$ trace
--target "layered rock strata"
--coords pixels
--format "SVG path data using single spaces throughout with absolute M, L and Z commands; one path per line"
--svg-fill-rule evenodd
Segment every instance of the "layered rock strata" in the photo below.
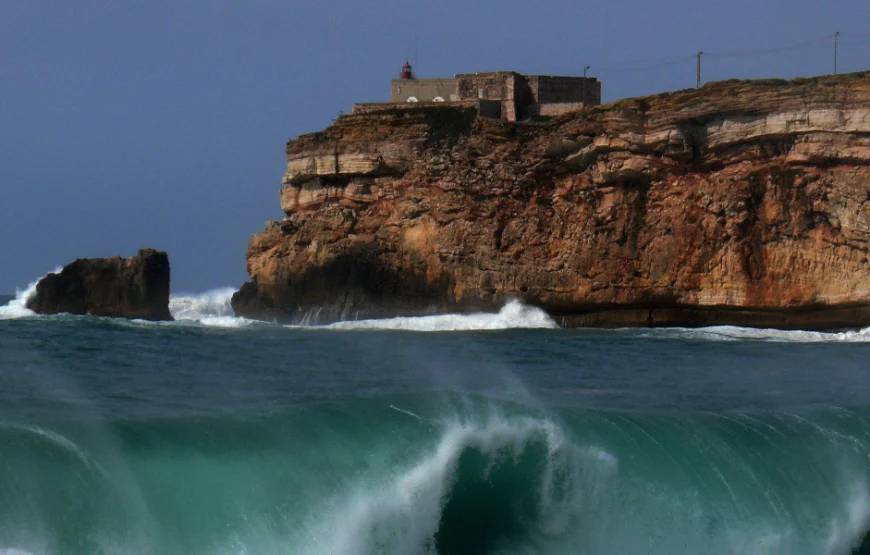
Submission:
M 543 308 L 564 325 L 614 326 L 731 324 L 783 328 L 828 329 L 870 325 L 870 73 L 790 81 L 717 82 L 698 89 L 614 102 L 538 123 L 508 123 L 474 118 L 473 109 L 443 107 L 411 109 L 343 117 L 323 132 L 302 136 L 287 143 L 288 167 L 280 197 L 285 216 L 251 238 L 246 259 L 251 279 L 232 300 L 237 315 L 294 321 L 423 314 L 440 311 L 495 310 L 513 297 Z
M 27 307 L 39 314 L 67 313 L 149 320 L 173 320 L 169 308 L 170 280 L 170 267 L 167 254 L 153 249 L 142 249 L 136 256 L 124 259 L 119 256 L 107 258 L 78 259 L 64 267 L 61 272 L 49 274 L 38 282 L 35 295 L 28 300 Z

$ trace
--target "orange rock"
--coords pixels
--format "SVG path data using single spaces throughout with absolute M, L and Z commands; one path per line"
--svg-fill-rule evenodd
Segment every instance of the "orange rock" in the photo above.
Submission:
M 508 123 L 470 119 L 466 109 L 448 107 L 412 109 L 344 117 L 322 132 L 303 136 L 287 143 L 288 171 L 280 201 L 288 217 L 252 237 L 248 252 L 249 283 L 232 304 L 239 315 L 290 320 L 426 314 L 435 311 L 495 310 L 512 297 L 542 307 L 565 325 L 690 325 L 731 324 L 787 328 L 824 329 L 870 325 L 870 73 L 790 81 L 727 81 L 689 90 L 597 106 L 543 123 Z

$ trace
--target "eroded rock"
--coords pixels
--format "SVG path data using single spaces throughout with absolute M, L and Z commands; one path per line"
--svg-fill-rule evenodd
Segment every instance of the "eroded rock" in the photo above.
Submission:
M 540 124 L 479 121 L 464 127 L 425 109 L 344 117 L 321 133 L 303 136 L 287 144 L 289 166 L 303 159 L 365 155 L 365 160 L 401 160 L 376 169 L 373 162 L 332 172 L 325 161 L 299 179 L 286 179 L 280 202 L 288 217 L 252 237 L 247 256 L 251 281 L 244 296 L 257 302 L 233 303 L 239 315 L 259 316 L 244 306 L 268 306 L 268 316 L 292 321 L 317 315 L 321 322 L 344 318 L 423 314 L 430 311 L 496 309 L 512 297 L 542 307 L 565 325 L 690 325 L 733 324 L 791 328 L 824 329 L 870 325 L 870 73 L 791 81 L 722 82 L 695 89 L 596 106 Z
M 150 320 L 173 320 L 169 308 L 170 278 L 170 267 L 167 254 L 153 249 L 142 249 L 136 256 L 124 259 L 118 256 L 109 258 L 78 259 L 64 267 L 61 272 L 49 274 L 38 282 L 35 295 L 28 301 L 27 307 L 37 313 L 44 314 L 68 313 Z

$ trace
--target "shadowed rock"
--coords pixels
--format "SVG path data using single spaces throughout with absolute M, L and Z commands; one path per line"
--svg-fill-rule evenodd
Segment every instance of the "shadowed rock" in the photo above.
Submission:
M 143 249 L 138 252 L 137 256 L 124 259 L 119 256 L 108 258 L 78 259 L 64 267 L 60 273 L 51 273 L 38 282 L 35 295 L 26 303 L 28 308 L 40 314 L 72 313 L 157 321 L 173 319 L 169 311 L 170 267 L 167 254 L 153 249 Z

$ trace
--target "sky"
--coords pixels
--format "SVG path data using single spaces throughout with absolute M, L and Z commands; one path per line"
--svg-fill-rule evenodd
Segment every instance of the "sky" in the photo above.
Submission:
M 354 102 L 389 100 L 389 86 L 407 57 L 420 77 L 452 76 L 457 73 L 502 70 L 561 75 L 581 75 L 584 67 L 601 80 L 604 101 L 695 86 L 696 52 L 703 51 L 702 80 L 810 76 L 833 72 L 833 33 L 839 31 L 839 72 L 870 69 L 870 3 L 864 1 L 774 0 L 545 1 L 387 0 L 295 2 L 285 1 L 156 0 L 51 2 L 36 0 L 0 0 L 0 293 L 10 293 L 77 257 L 132 256 L 140 248 L 153 247 L 170 253 L 173 293 L 203 291 L 222 286 L 238 287 L 246 280 L 245 251 L 250 235 L 261 230 L 267 220 L 282 219 L 278 194 L 285 165 L 284 148 L 287 139 L 327 127 L 340 112 L 349 112 Z

